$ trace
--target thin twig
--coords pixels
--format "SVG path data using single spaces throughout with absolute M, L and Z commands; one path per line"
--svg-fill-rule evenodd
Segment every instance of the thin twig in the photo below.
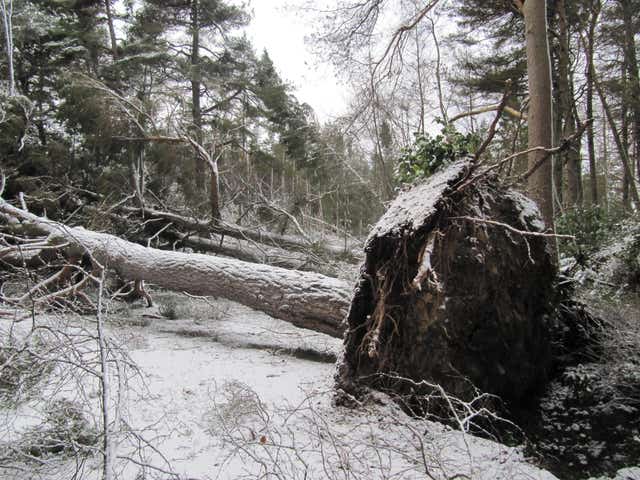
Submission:
M 592 119 L 588 119 L 581 125 L 580 125 L 576 132 L 570 136 L 563 139 L 557 147 L 545 149 L 543 146 L 542 149 L 547 153 L 541 158 L 526 172 L 516 179 L 518 181 L 522 181 L 526 180 L 537 171 L 538 168 L 554 154 L 559 153 L 570 148 L 577 139 L 581 138 L 588 125 L 594 120 Z M 542 147 L 535 147 L 539 149 Z M 528 150 L 532 151 L 534 150 L 530 149 Z
M 491 143 L 496 133 L 496 129 L 499 122 L 502 117 L 505 108 L 512 91 L 511 82 L 507 82 L 506 88 L 502 98 L 496 110 L 496 114 L 491 124 L 485 139 L 475 153 L 473 163 L 477 164 L 481 156 Z
M 482 223 L 497 226 L 499 226 L 519 235 L 550 238 L 558 238 L 562 239 L 575 240 L 575 236 L 569 235 L 531 231 L 519 230 L 512 226 L 502 222 L 474 217 L 466 216 L 449 217 L 452 219 L 466 220 L 475 223 Z
M 110 394 L 109 385 L 107 355 L 107 348 L 103 328 L 102 310 L 103 292 L 106 268 L 102 268 L 98 288 L 98 298 L 96 315 L 97 327 L 98 344 L 100 356 L 100 369 L 101 373 L 99 378 L 100 382 L 102 399 L 103 441 L 103 480 L 113 480 L 113 460 L 112 443 L 110 434 L 109 401 Z
M 547 160 L 553 155 L 561 152 L 569 148 L 576 140 L 582 136 L 588 125 L 594 119 L 587 119 L 578 129 L 574 134 L 563 139 L 558 146 L 552 148 L 548 148 L 541 146 L 532 147 L 528 149 L 514 153 L 506 157 L 494 164 L 487 167 L 475 175 L 465 181 L 454 190 L 460 192 L 473 183 L 483 178 L 493 171 L 499 168 L 513 159 L 523 156 L 535 151 L 545 151 L 546 155 L 537 162 L 532 168 L 516 179 L 513 183 L 515 184 L 527 179 Z

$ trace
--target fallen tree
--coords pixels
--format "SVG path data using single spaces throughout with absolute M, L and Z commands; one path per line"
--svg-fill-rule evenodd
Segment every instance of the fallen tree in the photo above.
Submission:
M 170 212 L 166 212 L 151 208 L 122 207 L 121 211 L 135 214 L 148 219 L 160 219 L 172 222 L 186 229 L 207 235 L 212 233 L 244 240 L 248 239 L 260 243 L 275 246 L 286 249 L 305 252 L 313 249 L 321 254 L 333 257 L 341 257 L 351 260 L 357 259 L 358 255 L 354 252 L 343 247 L 321 242 L 315 243 L 309 240 L 289 235 L 278 234 L 264 230 L 248 228 L 222 221 L 210 222 L 199 220 Z
M 520 401 L 544 385 L 551 360 L 550 318 L 555 302 L 555 269 L 553 259 L 535 204 L 521 194 L 499 186 L 497 182 L 483 175 L 474 180 L 468 163 L 458 162 L 431 177 L 428 181 L 400 195 L 370 233 L 365 247 L 366 257 L 347 319 L 345 350 L 337 378 L 339 386 L 350 393 L 361 394 L 363 386 L 403 394 L 431 394 L 433 385 L 458 398 L 469 400 L 477 397 L 479 391 L 497 395 L 506 400 Z
M 65 244 L 65 249 L 79 250 L 88 254 L 100 265 L 116 271 L 123 279 L 135 281 L 146 281 L 167 289 L 198 295 L 219 296 L 239 302 L 301 327 L 341 337 L 343 332 L 343 321 L 349 305 L 350 289 L 346 282 L 316 273 L 292 270 L 212 256 L 154 249 L 129 242 L 109 234 L 95 232 L 79 227 L 72 228 L 60 223 L 43 218 L 17 208 L 0 199 L 0 212 L 5 219 L 26 223 L 31 234 L 48 235 L 47 241 L 50 245 Z
M 64 242 L 90 253 L 98 262 L 117 271 L 124 279 L 150 282 L 167 289 L 229 298 L 299 326 L 340 337 L 346 326 L 345 353 L 339 371 L 338 384 L 346 390 L 357 393 L 361 385 L 404 393 L 416 387 L 398 380 L 399 376 L 417 383 L 426 380 L 442 386 L 448 393 L 463 399 L 475 396 L 477 389 L 514 401 L 525 397 L 543 384 L 551 361 L 550 319 L 555 299 L 555 268 L 535 205 L 517 192 L 501 187 L 486 173 L 473 177 L 468 161 L 457 162 L 418 186 L 400 195 L 370 234 L 366 247 L 366 257 L 350 309 L 351 290 L 346 282 L 317 274 L 210 256 L 146 248 L 110 235 L 65 226 L 23 211 L 4 202 L 0 204 L 0 214 L 27 222 L 36 234 L 49 235 L 49 242 Z
M 228 237 L 286 250 L 305 253 L 313 252 L 317 255 L 331 259 L 337 258 L 353 262 L 361 258 L 359 251 L 354 250 L 354 246 L 336 245 L 329 242 L 314 241 L 306 237 L 274 233 L 262 228 L 251 228 L 242 226 L 219 219 L 212 221 L 203 220 L 174 212 L 162 210 L 145 205 L 144 207 L 132 207 L 125 204 L 118 204 L 108 208 L 110 216 L 119 215 L 141 219 L 145 221 L 159 221 L 170 223 L 183 232 L 198 233 L 205 241 L 212 233 L 222 238 Z M 62 193 L 57 193 L 55 201 L 40 202 L 42 207 L 47 207 L 49 211 L 62 208 L 68 212 L 89 211 L 96 210 L 106 200 L 103 196 L 87 190 L 67 191 L 61 186 Z M 224 248 L 221 244 L 217 253 L 228 254 L 237 258 L 253 261 L 260 261 L 256 258 L 247 258 L 247 253 L 240 250 L 228 249 L 224 253 Z M 209 251 L 216 251 L 216 248 L 205 248 Z M 115 221 L 123 222 L 122 218 Z M 207 241 L 199 243 L 206 245 Z M 83 199 L 78 198 L 79 194 Z
M 74 218 L 74 223 L 97 225 L 96 230 L 105 230 L 133 242 L 148 246 L 153 243 L 156 248 L 174 250 L 186 247 L 205 253 L 212 253 L 255 263 L 261 263 L 295 270 L 316 271 L 334 277 L 338 267 L 335 258 L 345 262 L 354 262 L 354 253 L 337 253 L 341 248 L 328 244 L 316 244 L 290 236 L 282 236 L 258 229 L 253 230 L 220 223 L 216 224 L 171 212 L 167 212 L 147 207 L 139 208 L 116 204 L 112 206 L 105 205 L 105 199 L 98 194 L 84 190 L 80 192 L 82 199 L 71 189 L 63 189 L 52 197 L 29 197 L 29 207 L 57 218 Z

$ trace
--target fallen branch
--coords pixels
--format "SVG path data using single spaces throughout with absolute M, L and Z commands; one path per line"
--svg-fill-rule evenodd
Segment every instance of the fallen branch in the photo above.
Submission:
M 324 243 L 315 244 L 308 240 L 288 235 L 281 235 L 263 230 L 252 229 L 221 221 L 214 223 L 199 220 L 174 213 L 161 211 L 151 208 L 121 207 L 120 212 L 139 215 L 149 218 L 163 219 L 183 228 L 206 235 L 213 233 L 243 240 L 250 240 L 260 243 L 297 251 L 308 252 L 311 248 L 331 257 L 342 256 L 352 259 L 357 258 L 353 252 L 347 251 L 342 247 Z

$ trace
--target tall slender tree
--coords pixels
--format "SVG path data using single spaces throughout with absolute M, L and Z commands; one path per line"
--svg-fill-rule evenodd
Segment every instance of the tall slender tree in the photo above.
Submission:
M 3 28 L 5 39 L 5 48 L 7 57 L 8 73 L 9 96 L 13 97 L 16 93 L 15 83 L 14 60 L 13 29 L 12 21 L 13 17 L 13 0 L 0 0 L 0 14 L 2 17 Z
M 640 176 L 640 77 L 639 73 L 635 37 L 638 28 L 637 21 L 637 8 L 640 7 L 639 2 L 630 0 L 618 0 L 624 30 L 623 41 L 623 50 L 627 81 L 626 96 L 625 101 L 627 101 L 631 112 L 632 122 L 632 128 L 634 140 L 633 147 L 637 176 Z
M 548 229 L 554 230 L 552 187 L 552 165 L 545 150 L 550 149 L 553 144 L 552 124 L 553 120 L 552 100 L 551 65 L 547 32 L 547 9 L 546 0 L 527 0 L 520 6 L 525 22 L 525 31 L 529 93 L 528 126 L 528 144 L 530 149 L 537 148 L 528 155 L 529 169 L 537 169 L 529 178 L 528 185 L 528 191 L 531 196 L 538 204 L 545 222 Z
M 585 77 L 586 87 L 585 93 L 587 125 L 587 143 L 589 167 L 590 201 L 592 205 L 599 205 L 599 198 L 595 146 L 594 121 L 594 72 L 595 36 L 597 23 L 599 18 L 602 6 L 601 0 L 590 0 L 585 11 L 587 18 L 587 32 L 585 49 L 586 61 Z
M 558 29 L 557 52 L 557 107 L 556 116 L 559 129 L 558 133 L 564 138 L 572 137 L 576 130 L 577 124 L 572 73 L 571 69 L 570 46 L 570 36 L 567 5 L 565 0 L 556 0 L 555 5 Z M 566 194 L 564 198 L 566 207 L 571 208 L 582 206 L 582 185 L 580 143 L 564 151 L 557 159 L 560 168 L 565 167 L 567 182 Z
M 190 136 L 200 145 L 204 144 L 203 97 L 208 88 L 202 83 L 216 73 L 215 63 L 224 57 L 226 50 L 227 35 L 230 30 L 246 23 L 247 17 L 242 9 L 222 0 L 180 0 L 169 2 L 162 0 L 145 0 L 145 6 L 141 21 L 150 24 L 157 24 L 156 30 L 165 33 L 166 39 L 174 50 L 181 56 L 188 58 L 188 62 L 183 66 L 184 74 L 190 86 L 191 98 L 191 121 Z M 194 176 L 196 188 L 200 191 L 205 191 L 205 162 L 202 156 L 195 152 L 194 158 L 195 172 Z M 189 39 L 185 46 L 181 41 L 175 43 L 168 33 L 176 29 Z M 209 39 L 207 45 L 203 45 L 204 35 Z M 204 48 L 207 54 L 201 54 Z

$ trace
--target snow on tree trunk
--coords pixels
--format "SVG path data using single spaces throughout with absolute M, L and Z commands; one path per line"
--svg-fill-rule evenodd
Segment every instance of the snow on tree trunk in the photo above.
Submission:
M 467 164 L 462 162 L 453 164 L 424 183 L 400 195 L 372 231 L 366 243 L 366 257 L 348 316 L 344 355 L 337 376 L 338 386 L 357 395 L 363 386 L 404 394 L 414 392 L 415 384 L 398 380 L 399 375 L 417 382 L 424 380 L 439 384 L 449 393 L 463 399 L 474 398 L 477 389 L 511 400 L 524 398 L 544 382 L 551 359 L 548 318 L 553 308 L 555 269 L 549 244 L 544 236 L 522 235 L 516 231 L 540 232 L 545 228 L 534 203 L 517 192 L 501 188 L 492 180 L 481 180 L 458 189 L 468 178 Z M 487 221 L 505 223 L 510 228 Z
M 161 219 L 170 221 L 181 227 L 205 234 L 214 233 L 244 240 L 248 239 L 263 244 L 277 246 L 284 249 L 307 252 L 311 249 L 325 256 L 344 258 L 346 260 L 354 260 L 359 254 L 347 248 L 327 243 L 315 243 L 289 235 L 281 235 L 264 230 L 248 228 L 233 224 L 220 221 L 213 223 L 187 217 L 173 213 L 161 211 L 146 207 L 142 209 L 130 207 L 121 207 L 119 211 L 132 214 L 140 215 L 146 218 Z
M 236 301 L 301 327 L 341 337 L 344 329 L 343 322 L 348 308 L 351 291 L 350 285 L 341 280 L 315 273 L 292 270 L 212 256 L 160 250 L 141 246 L 108 234 L 95 232 L 79 227 L 72 228 L 37 216 L 16 208 L 0 199 L 0 212 L 6 216 L 20 219 L 31 223 L 33 229 L 49 235 L 52 242 L 67 242 L 91 254 L 100 264 L 116 271 L 122 278 L 130 280 L 143 280 L 167 289 L 186 292 L 196 295 L 217 296 Z

